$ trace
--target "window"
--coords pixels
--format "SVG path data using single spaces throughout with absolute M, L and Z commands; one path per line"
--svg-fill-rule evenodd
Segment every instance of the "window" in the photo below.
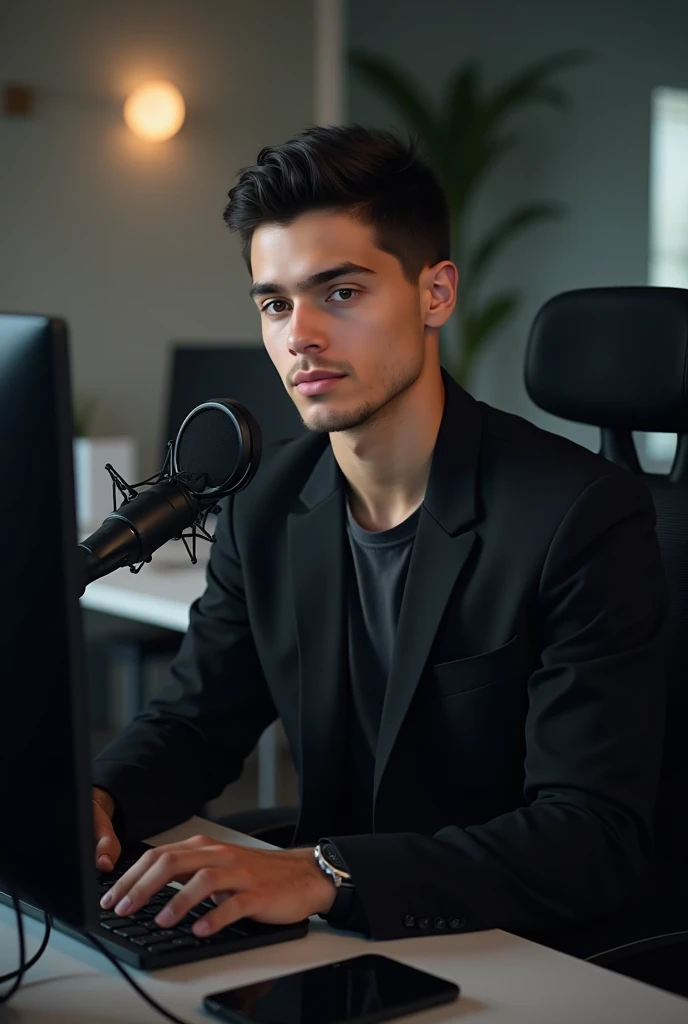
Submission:
M 688 90 L 657 88 L 652 93 L 651 145 L 650 160 L 650 245 L 648 279 L 649 285 L 688 288 Z M 645 437 L 645 453 L 653 468 L 662 463 L 669 467 L 676 451 L 676 434 L 648 433 Z
M 688 288 L 688 90 L 660 88 L 653 92 L 650 170 L 650 241 L 649 284 L 654 285 Z

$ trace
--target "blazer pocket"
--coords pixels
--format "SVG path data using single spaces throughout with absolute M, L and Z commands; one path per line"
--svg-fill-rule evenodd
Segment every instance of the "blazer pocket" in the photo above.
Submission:
M 530 661 L 530 649 L 526 636 L 517 633 L 507 644 L 494 650 L 470 657 L 437 664 L 430 666 L 429 692 L 441 697 L 463 693 L 527 671 Z

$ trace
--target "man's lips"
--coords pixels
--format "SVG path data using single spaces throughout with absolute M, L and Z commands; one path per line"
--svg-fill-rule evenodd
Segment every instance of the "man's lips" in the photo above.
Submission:
M 324 371 L 314 370 L 316 371 L 300 372 L 295 375 L 293 383 L 296 387 L 301 383 L 311 382 L 322 379 L 338 378 L 344 375 L 331 371 Z
M 322 394 L 329 391 L 335 387 L 344 376 L 337 374 L 314 373 L 309 375 L 299 375 L 295 378 L 296 388 L 301 394 L 309 396 Z

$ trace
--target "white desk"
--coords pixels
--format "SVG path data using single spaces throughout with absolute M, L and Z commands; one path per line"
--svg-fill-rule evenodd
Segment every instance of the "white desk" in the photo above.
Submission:
M 179 541 L 170 541 L 154 554 L 152 562 L 135 575 L 124 567 L 88 585 L 81 599 L 82 607 L 92 610 L 185 633 L 189 624 L 189 608 L 205 589 L 205 573 L 210 547 L 208 542 L 199 539 L 197 543 L 198 564 L 192 565 L 183 543 Z M 274 724 L 264 732 L 259 742 L 258 759 L 258 803 L 260 807 L 275 806 L 277 758 L 277 734 Z
M 212 1019 L 202 1011 L 202 999 L 205 994 L 369 952 L 384 954 L 458 983 L 463 994 L 457 1003 L 400 1019 L 433 1024 L 454 1022 L 484 1024 L 684 1024 L 688 1019 L 688 1001 L 497 930 L 462 935 L 434 936 L 376 943 L 332 930 L 316 917 L 307 938 L 145 974 L 127 967 L 149 994 L 185 1021 L 207 1023 Z M 153 1024 L 165 1020 L 142 1001 L 108 961 L 92 949 L 55 931 L 43 957 L 26 977 L 20 990 L 0 1015 L 9 1024 Z M 229 841 L 266 845 L 200 819 L 194 819 L 152 841 L 156 843 L 181 839 L 201 831 Z M 13 911 L 0 906 L 0 975 L 16 965 L 16 934 Z M 36 950 L 43 929 L 40 922 L 27 920 L 28 957 Z
M 209 543 L 198 540 L 197 547 L 198 564 L 192 565 L 182 542 L 170 541 L 154 554 L 152 562 L 144 566 L 137 575 L 125 568 L 119 569 L 109 575 L 88 585 L 81 599 L 82 606 L 89 609 L 165 628 L 183 633 L 188 629 L 190 604 L 205 590 L 205 573 L 209 552 Z

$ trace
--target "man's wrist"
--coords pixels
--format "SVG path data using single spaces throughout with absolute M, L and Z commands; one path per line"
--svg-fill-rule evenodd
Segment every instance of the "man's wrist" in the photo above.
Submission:
M 331 909 L 337 895 L 337 890 L 333 882 L 319 867 L 314 857 L 314 849 L 310 847 L 300 847 L 289 850 L 288 853 L 300 855 L 313 881 L 315 899 L 318 906 L 311 912 L 323 915 Z
M 321 912 L 321 916 L 329 923 L 335 926 L 341 926 L 350 918 L 356 901 L 356 893 L 355 884 L 347 865 L 336 845 L 326 838 L 320 840 L 314 850 L 314 857 L 319 868 L 332 882 L 335 888 L 335 898 L 327 911 Z

